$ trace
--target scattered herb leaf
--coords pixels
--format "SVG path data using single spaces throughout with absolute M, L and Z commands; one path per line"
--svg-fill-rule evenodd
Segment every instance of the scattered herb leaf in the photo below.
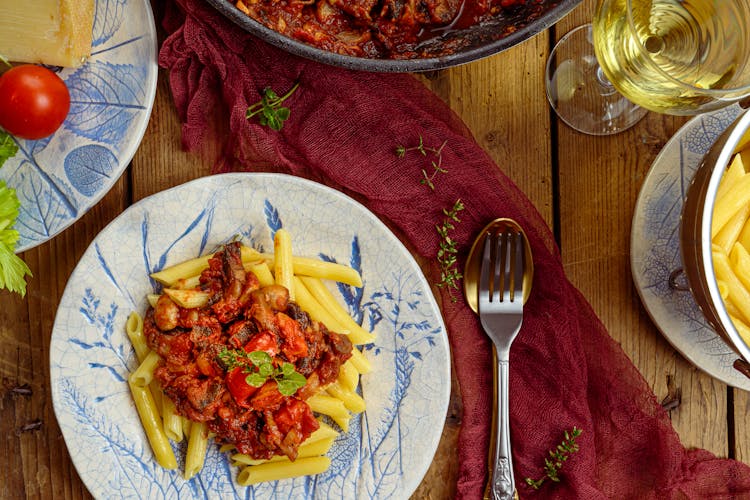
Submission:
M 265 88 L 262 95 L 261 100 L 248 107 L 246 113 L 246 118 L 249 119 L 257 115 L 259 123 L 262 125 L 267 126 L 273 130 L 278 131 L 282 129 L 284 122 L 290 117 L 290 109 L 280 105 L 295 92 L 299 86 L 299 82 L 296 82 L 292 88 L 287 93 L 280 97 L 269 87 Z
M 564 440 L 554 449 L 549 451 L 549 458 L 545 458 L 545 476 L 535 480 L 528 477 L 524 480 L 531 488 L 538 490 L 544 482 L 548 479 L 554 482 L 560 482 L 559 472 L 564 462 L 569 458 L 570 454 L 577 452 L 579 449 L 575 439 L 581 435 L 582 430 L 575 427 L 570 431 L 566 430 L 564 433 Z
M 14 189 L 7 187 L 5 182 L 0 179 L 0 288 L 6 288 L 25 297 L 26 289 L 25 275 L 32 275 L 30 270 L 24 261 L 15 254 L 15 246 L 19 238 L 19 234 L 17 230 L 12 229 L 16 221 L 20 204 Z
M 6 160 L 14 156 L 18 152 L 18 147 L 12 136 L 6 132 L 0 129 L 0 168 L 4 164 Z
M 437 255 L 437 260 L 440 266 L 441 273 L 440 280 L 437 287 L 447 287 L 452 289 L 451 294 L 454 290 L 458 290 L 458 280 L 462 279 L 462 275 L 456 268 L 458 250 L 456 241 L 451 238 L 449 232 L 456 228 L 454 223 L 459 223 L 458 213 L 464 209 L 463 203 L 460 199 L 456 201 L 451 209 L 442 209 L 445 217 L 441 224 L 436 225 L 436 229 L 441 239 Z M 456 300 L 455 295 L 452 300 Z
M 306 384 L 306 378 L 296 370 L 294 364 L 287 362 L 282 362 L 280 366 L 275 366 L 272 357 L 264 351 L 255 351 L 248 353 L 240 349 L 224 349 L 218 355 L 222 362 L 231 370 L 239 366 L 247 375 L 245 380 L 249 386 L 260 387 L 270 378 L 276 381 L 279 392 L 285 396 L 290 396 Z
M 423 138 L 420 133 L 419 138 L 419 142 L 416 146 L 408 147 L 401 145 L 396 146 L 396 154 L 398 158 L 402 158 L 410 151 L 416 151 L 426 157 L 429 155 L 436 157 L 431 162 L 432 171 L 429 173 L 424 169 L 421 170 L 422 176 L 420 183 L 427 186 L 434 191 L 435 189 L 434 180 L 438 173 L 446 173 L 449 171 L 442 166 L 442 152 L 447 142 L 446 140 L 437 148 L 425 146 Z

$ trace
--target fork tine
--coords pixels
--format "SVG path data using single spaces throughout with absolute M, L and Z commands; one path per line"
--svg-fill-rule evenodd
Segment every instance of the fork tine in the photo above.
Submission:
M 490 280 L 492 275 L 490 271 L 491 251 L 491 233 L 486 233 L 483 246 L 483 253 L 482 264 L 480 274 L 480 281 L 477 293 L 478 293 L 478 304 L 481 304 L 483 300 L 489 300 L 490 288 Z
M 502 272 L 503 282 L 502 295 L 503 293 L 503 302 L 508 302 L 513 300 L 513 296 L 511 295 L 513 288 L 513 233 L 506 231 L 501 236 L 502 240 L 503 264 Z
M 503 272 L 503 268 L 505 260 L 503 240 L 502 235 L 495 233 L 493 235 L 494 243 L 493 248 L 494 252 L 493 271 L 494 290 L 492 296 L 492 301 L 500 303 L 503 299 L 503 293 L 505 282 Z
M 525 239 L 521 233 L 515 233 L 514 264 L 513 263 L 514 273 L 514 284 L 513 288 L 514 292 L 514 300 L 518 300 L 523 301 L 523 284 L 525 261 Z

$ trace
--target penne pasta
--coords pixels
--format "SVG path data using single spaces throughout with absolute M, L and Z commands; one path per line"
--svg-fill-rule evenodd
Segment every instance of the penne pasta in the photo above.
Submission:
M 348 360 L 343 364 L 341 365 L 339 374 L 338 381 L 345 389 L 352 391 L 356 391 L 356 389 L 359 384 L 359 373 L 350 360 Z
M 352 348 L 352 356 L 349 361 L 356 369 L 360 374 L 364 374 L 368 373 L 373 369 L 370 363 L 367 359 L 357 347 Z
M 282 228 L 277 230 L 274 236 L 274 257 L 273 272 L 276 284 L 283 286 L 289 290 L 289 300 L 295 301 L 294 278 L 294 274 L 292 262 L 292 254 L 291 237 L 287 231 Z
M 740 210 L 750 202 L 750 174 L 745 174 L 732 184 L 727 190 L 721 198 L 717 198 L 714 208 L 711 229 L 712 240 L 729 220 Z
M 180 306 L 187 309 L 199 308 L 207 305 L 210 297 L 210 293 L 195 289 L 178 289 L 164 288 L 162 292 Z
M 160 294 L 147 294 L 147 300 L 149 304 L 152 308 L 155 307 L 158 301 L 161 296 Z
M 294 276 L 293 280 L 296 292 L 296 297 L 295 301 L 301 308 L 307 312 L 312 319 L 324 324 L 329 331 L 348 335 L 349 331 L 334 318 L 315 298 L 310 292 L 306 286 L 298 276 Z
M 745 133 L 738 143 L 738 144 L 735 148 L 735 153 L 742 152 L 743 150 L 747 150 L 750 149 L 750 130 L 749 130 L 745 132 Z
M 197 474 L 202 469 L 205 459 L 208 441 L 208 429 L 205 422 L 192 422 L 189 436 L 185 463 L 184 477 L 187 481 Z
M 178 443 L 182 441 L 183 437 L 182 419 L 175 411 L 175 406 L 173 401 L 168 397 L 162 393 L 161 399 L 162 407 L 162 420 L 165 433 L 169 440 Z
M 729 258 L 720 247 L 714 246 L 713 255 L 713 260 L 716 277 L 721 280 L 726 284 L 728 291 L 728 298 L 737 308 L 741 312 L 743 320 L 747 321 L 750 316 L 750 292 L 746 289 L 737 276 L 732 268 Z
M 362 279 L 359 273 L 353 268 L 340 264 L 307 257 L 293 256 L 292 259 L 293 271 L 295 275 L 316 277 L 321 279 L 325 279 L 351 285 L 360 288 L 363 284 Z M 263 253 L 262 257 L 268 259 L 273 264 L 274 255 Z
M 199 474 L 204 465 L 208 442 L 215 438 L 225 443 L 229 436 L 220 430 L 218 438 L 210 433 L 205 422 L 192 421 L 178 414 L 178 407 L 163 392 L 158 380 L 154 378 L 154 370 L 162 364 L 169 373 L 184 373 L 178 368 L 183 350 L 171 349 L 173 341 L 169 331 L 149 330 L 148 335 L 165 358 L 150 349 L 145 337 L 143 317 L 134 312 L 127 320 L 126 330 L 140 363 L 127 379 L 143 426 L 159 464 L 168 468 L 178 467 L 170 443 L 186 441 L 183 476 L 187 481 Z M 259 482 L 320 473 L 330 466 L 330 458 L 326 456 L 340 433 L 330 422 L 347 432 L 353 414 L 365 411 L 365 401 L 357 392 L 361 375 L 373 369 L 362 351 L 355 347 L 347 360 L 344 352 L 336 352 L 340 367 L 337 379 L 304 401 L 318 417 L 319 427 L 301 443 L 289 442 L 289 450 L 277 446 L 275 453 L 297 453 L 294 461 L 281 454 L 267 460 L 260 460 L 237 452 L 234 444 L 221 444 L 220 451 L 230 453 L 230 463 L 241 468 L 236 481 L 241 485 L 251 485 Z M 342 265 L 293 255 L 291 237 L 285 229 L 278 229 L 274 235 L 274 255 L 268 256 L 248 247 L 240 247 L 242 264 L 246 272 L 254 274 L 261 287 L 277 284 L 288 288 L 292 300 L 314 320 L 322 323 L 332 332 L 348 335 L 353 344 L 371 343 L 376 338 L 353 319 L 321 280 L 328 279 L 360 287 L 362 283 L 359 272 Z M 210 273 L 201 278 L 212 254 L 174 265 L 152 274 L 152 278 L 163 285 L 162 294 L 149 294 L 146 299 L 153 308 L 169 306 L 160 314 L 172 314 L 175 303 L 180 309 L 180 327 L 186 329 L 197 318 L 216 319 L 218 314 L 236 314 L 216 307 L 217 286 L 221 281 Z M 261 320 L 251 308 L 261 306 L 253 296 L 255 288 L 245 288 L 241 315 L 221 321 L 222 329 L 206 344 L 220 349 L 228 346 L 243 347 L 256 331 L 242 329 L 264 326 L 263 320 L 281 321 L 284 306 L 273 307 Z M 222 254 L 222 273 L 238 273 L 235 248 L 231 249 L 231 260 Z M 242 387 L 228 384 L 232 366 L 221 366 L 230 398 L 243 398 L 231 392 Z M 205 360 L 193 351 L 188 351 L 189 358 L 204 375 L 209 368 Z M 177 398 L 192 397 L 189 393 L 180 392 L 187 386 L 169 385 Z M 259 372 L 246 371 L 257 378 L 263 368 L 253 361 Z M 267 332 L 276 343 L 281 338 Z M 190 332 L 192 343 L 195 336 L 200 333 Z M 258 431 L 255 439 L 264 439 Z M 282 380 L 277 379 L 281 394 Z M 184 309 L 201 309 L 197 313 Z M 294 380 L 291 375 L 284 382 Z M 230 298 L 225 294 L 221 300 Z
M 153 372 L 160 362 L 162 358 L 155 352 L 151 350 L 144 360 L 130 376 L 130 380 L 135 384 L 142 387 L 148 386 L 153 381 Z
M 729 254 L 730 262 L 734 273 L 747 290 L 750 290 L 750 254 L 741 244 L 736 243 Z
M 130 341 L 134 348 L 139 363 L 142 363 L 150 351 L 143 333 L 143 320 L 139 313 L 133 312 L 128 317 L 126 324 L 126 333 Z
M 177 465 L 176 459 L 167 437 L 163 430 L 153 397 L 148 387 L 139 386 L 134 384 L 129 379 L 129 385 L 132 396 L 143 427 L 157 462 L 163 467 L 167 469 L 175 469 Z
M 270 462 L 258 465 L 250 466 L 243 468 L 237 476 L 237 482 L 243 486 L 247 486 L 267 481 L 271 481 L 295 477 L 313 475 L 321 473 L 328 469 L 331 462 L 330 458 L 326 456 L 319 456 L 299 459 L 294 462 Z
M 326 438 L 311 442 L 307 440 L 300 446 L 296 460 L 311 457 L 323 455 L 329 451 L 334 442 L 335 437 Z M 271 462 L 291 462 L 287 456 L 275 456 L 267 460 L 254 459 L 248 455 L 242 454 L 233 454 L 232 459 L 236 462 L 245 465 L 258 465 Z
M 730 318 L 738 332 L 741 337 L 746 344 L 750 345 L 750 326 L 741 319 L 739 317 L 733 316 L 730 313 Z
M 319 393 L 307 399 L 307 402 L 313 412 L 325 415 L 331 418 L 344 432 L 348 431 L 348 424 L 351 416 L 341 399 Z
M 249 271 L 255 274 L 259 281 L 260 286 L 263 287 L 271 285 L 275 283 L 273 275 L 267 263 L 265 262 L 260 262 L 258 263 L 254 263 L 248 266 Z
M 733 246 L 738 239 L 741 232 L 750 217 L 750 203 L 740 209 L 724 226 L 716 235 L 711 242 L 722 247 L 727 254 L 731 251 Z
M 739 155 L 735 155 L 732 161 L 723 176 L 718 186 L 716 194 L 717 198 L 722 197 L 733 184 L 747 172 L 743 162 L 743 158 Z
M 189 279 L 199 275 L 202 271 L 208 267 L 208 261 L 214 254 L 209 254 L 182 262 L 166 268 L 160 271 L 150 274 L 151 278 L 164 285 L 170 287 L 178 284 L 179 280 Z M 254 249 L 243 245 L 241 248 L 241 253 L 243 262 L 256 261 L 262 258 L 259 252 Z
M 348 337 L 353 344 L 358 345 L 371 343 L 376 339 L 375 335 L 361 327 L 339 303 L 319 278 L 301 276 L 300 279 L 320 305 L 348 332 Z
M 365 409 L 365 404 L 364 399 L 355 392 L 343 388 L 338 382 L 334 382 L 327 387 L 327 392 L 332 396 L 342 401 L 347 410 L 351 411 L 353 413 L 362 413 Z
M 183 417 L 181 417 L 182 426 L 183 430 L 183 436 L 187 437 L 188 436 L 190 435 L 191 425 L 192 427 L 192 421 L 187 418 Z

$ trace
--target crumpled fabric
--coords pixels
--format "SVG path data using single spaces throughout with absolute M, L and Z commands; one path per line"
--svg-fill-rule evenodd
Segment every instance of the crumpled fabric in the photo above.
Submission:
M 532 204 L 477 143 L 461 120 L 438 98 L 410 75 L 364 73 L 333 67 L 293 56 L 244 32 L 202 0 L 168 0 L 162 22 L 168 34 L 161 47 L 158 64 L 169 71 L 169 83 L 182 125 L 182 143 L 187 150 L 197 150 L 208 141 L 223 141 L 224 153 L 214 167 L 214 172 L 234 170 L 269 170 L 297 175 L 329 185 L 361 201 L 393 230 L 412 251 L 433 263 L 427 277 L 434 285 L 440 281 L 436 257 L 441 240 L 434 226 L 444 219 L 443 211 L 461 199 L 465 206 L 451 234 L 457 245 L 460 271 L 475 235 L 494 217 L 514 217 L 526 231 L 534 254 L 535 277 L 522 328 L 511 349 L 510 372 L 512 447 L 516 484 L 522 498 L 599 499 L 737 498 L 750 496 L 750 468 L 738 461 L 718 458 L 706 450 L 686 450 L 647 383 L 607 331 L 578 290 L 568 281 L 551 231 Z M 458 498 L 480 498 L 487 478 L 487 457 L 492 403 L 491 346 L 460 292 L 438 287 L 463 405 L 458 454 L 460 467 L 456 488 Z M 246 107 L 260 100 L 262 91 L 269 86 L 280 95 L 299 81 L 300 87 L 286 102 L 292 114 L 279 133 L 245 118 Z M 577 441 L 580 448 L 562 467 L 560 483 L 546 482 L 537 492 L 525 485 L 524 478 L 542 476 L 545 457 L 574 426 L 583 430 Z M 421 135 L 426 146 L 442 148 L 442 171 L 434 179 L 434 191 L 419 182 L 430 160 L 418 154 L 395 155 L 397 145 L 416 146 Z M 227 136 L 211 135 L 211 120 L 219 120 Z

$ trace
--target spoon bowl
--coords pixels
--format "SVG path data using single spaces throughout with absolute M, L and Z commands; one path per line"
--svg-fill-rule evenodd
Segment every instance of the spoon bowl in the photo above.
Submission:
M 526 234 L 520 226 L 515 220 L 508 218 L 497 218 L 486 225 L 479 233 L 472 245 L 466 261 L 463 276 L 463 285 L 465 298 L 471 309 L 478 314 L 478 284 L 480 276 L 481 263 L 482 259 L 482 247 L 485 235 L 490 232 L 502 232 L 505 228 L 510 228 L 514 229 L 523 235 L 525 242 L 525 249 L 526 267 L 524 275 L 523 292 L 523 302 L 525 304 L 529 297 L 533 280 L 534 269 L 531 249 Z

